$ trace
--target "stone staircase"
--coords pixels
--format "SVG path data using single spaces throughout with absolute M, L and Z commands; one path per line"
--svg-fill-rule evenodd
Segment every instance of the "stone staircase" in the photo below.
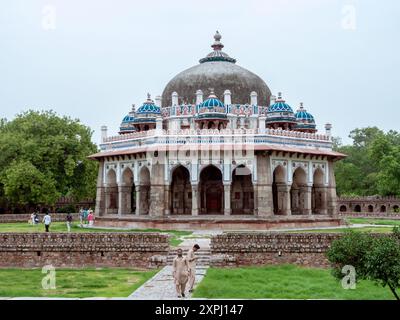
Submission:
M 196 263 L 196 267 L 206 267 L 210 265 L 211 252 L 210 248 L 202 248 L 195 253 L 195 254 L 198 259 L 197 259 Z M 170 250 L 168 255 L 167 258 L 167 265 L 172 266 L 173 260 L 177 255 L 176 250 L 177 252 L 177 248 L 175 248 Z M 181 248 L 183 250 L 183 254 L 185 257 L 189 248 Z

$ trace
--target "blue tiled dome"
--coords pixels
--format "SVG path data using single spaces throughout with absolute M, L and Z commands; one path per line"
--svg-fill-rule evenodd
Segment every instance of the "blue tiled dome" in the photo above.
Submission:
M 224 108 L 224 104 L 216 97 L 214 96 L 210 96 L 209 98 L 202 103 L 200 104 L 200 108 L 206 107 L 207 108 L 211 109 L 215 107 L 220 107 Z
M 297 124 L 296 123 L 295 129 L 300 131 L 311 132 L 316 132 L 316 126 L 314 118 L 303 106 L 303 103 L 301 103 L 300 106 L 295 115 Z
M 269 107 L 267 111 L 267 113 L 278 112 L 289 112 L 293 113 L 293 109 L 284 101 L 277 101 L 277 102 L 270 106 Z
M 152 113 L 156 114 L 160 114 L 160 108 L 154 104 L 155 103 L 151 100 L 147 100 L 137 111 L 137 114 Z
M 304 109 L 302 102 L 300 106 L 300 107 L 297 111 L 295 115 L 296 119 L 297 120 L 303 122 L 311 123 L 315 123 L 314 117 L 308 112 Z
M 124 117 L 122 121 L 122 123 L 128 123 L 133 122 L 135 118 L 134 117 L 133 115 L 128 115 Z

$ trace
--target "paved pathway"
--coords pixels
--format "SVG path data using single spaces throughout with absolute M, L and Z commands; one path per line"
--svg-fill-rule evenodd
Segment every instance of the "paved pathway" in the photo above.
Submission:
M 170 251 L 167 261 L 168 265 L 166 266 L 159 272 L 129 296 L 129 299 L 140 300 L 164 300 L 183 299 L 181 298 L 177 298 L 175 287 L 172 275 L 173 270 L 172 267 L 172 263 L 177 248 Z M 219 233 L 219 231 L 206 231 L 208 232 L 197 231 L 187 238 L 183 237 L 181 238 L 185 241 L 178 246 L 185 252 L 196 243 L 202 248 L 196 254 L 199 259 L 196 268 L 196 275 L 195 288 L 202 280 L 209 266 L 210 254 L 210 238 L 211 234 Z M 191 298 L 191 295 L 187 290 L 185 299 Z

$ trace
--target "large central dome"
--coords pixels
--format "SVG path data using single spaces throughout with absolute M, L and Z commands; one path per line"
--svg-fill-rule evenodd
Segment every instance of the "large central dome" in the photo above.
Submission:
M 269 106 L 271 92 L 266 83 L 260 77 L 246 69 L 235 64 L 236 60 L 230 57 L 226 53 L 222 52 L 223 44 L 220 42 L 221 36 L 218 31 L 214 37 L 215 41 L 212 47 L 215 50 L 204 58 L 200 60 L 200 64 L 190 68 L 178 74 L 168 83 L 163 92 L 162 97 L 162 103 L 163 107 L 171 106 L 171 96 L 173 92 L 177 92 L 179 97 L 179 103 L 187 103 L 194 104 L 196 100 L 196 91 L 200 89 L 207 97 L 210 93 L 211 88 L 219 99 L 223 98 L 225 90 L 230 90 L 233 104 L 249 104 L 251 91 L 255 91 L 258 95 L 258 105 Z

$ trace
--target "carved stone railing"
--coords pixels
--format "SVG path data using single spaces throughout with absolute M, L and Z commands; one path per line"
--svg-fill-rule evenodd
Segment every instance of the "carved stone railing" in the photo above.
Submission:
M 312 140 L 325 141 L 331 141 L 330 135 L 307 133 L 295 131 L 290 131 L 278 129 L 224 129 L 220 130 L 216 129 L 198 129 L 162 130 L 153 129 L 153 130 L 108 137 L 102 143 L 106 143 L 122 141 L 147 137 L 178 136 L 223 136 L 230 135 L 275 136 L 289 137 Z

